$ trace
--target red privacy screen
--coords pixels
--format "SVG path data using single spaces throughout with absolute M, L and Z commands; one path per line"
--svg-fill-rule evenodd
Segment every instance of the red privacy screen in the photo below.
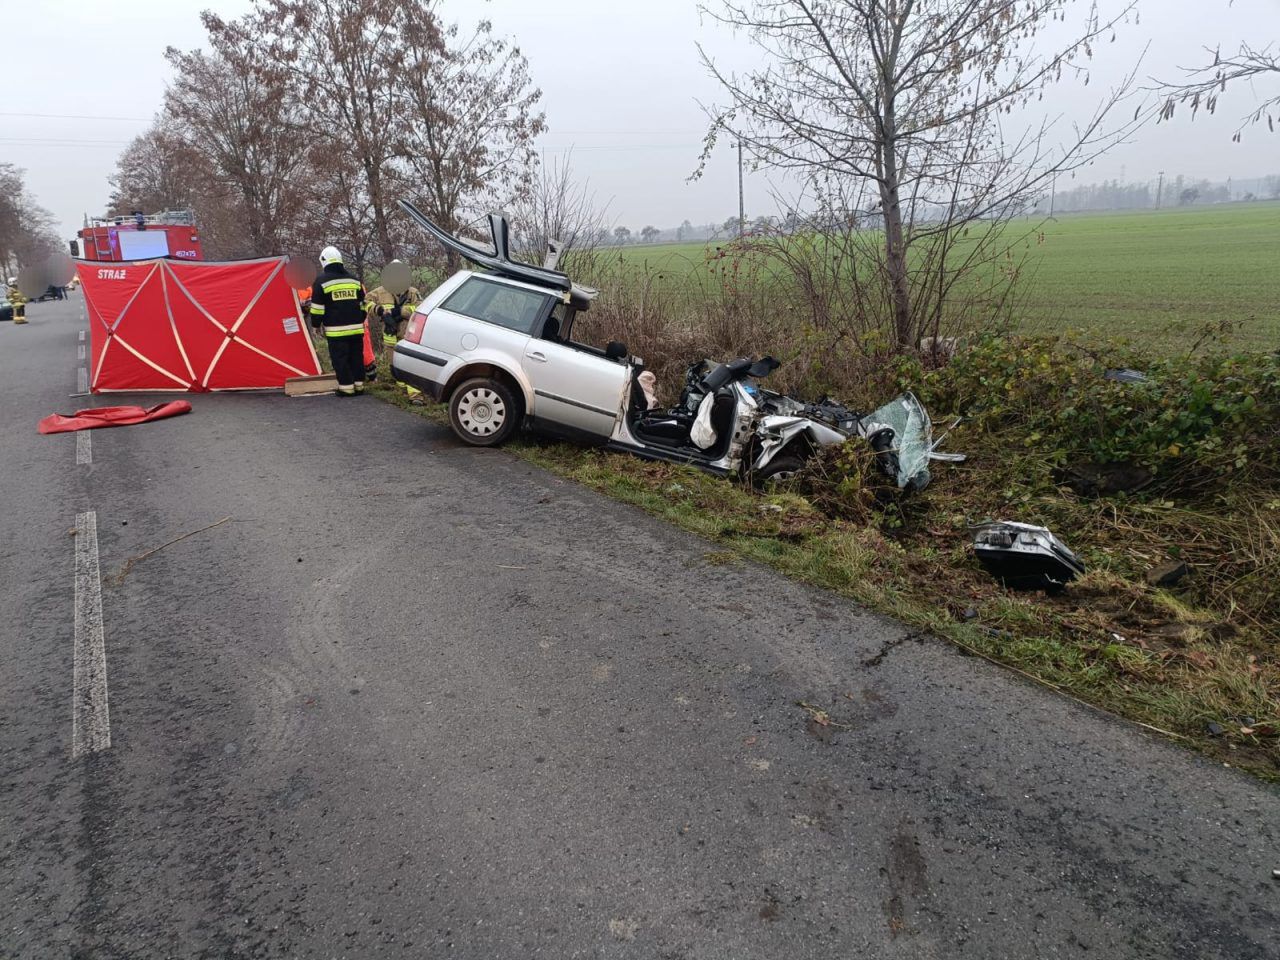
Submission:
M 193 391 L 280 388 L 289 377 L 315 375 L 321 372 L 298 302 L 283 272 L 285 257 L 224 263 L 160 260 L 110 263 L 78 262 L 89 319 L 91 391 Z

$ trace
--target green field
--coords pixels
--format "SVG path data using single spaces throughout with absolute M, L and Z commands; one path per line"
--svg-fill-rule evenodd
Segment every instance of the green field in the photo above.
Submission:
M 1280 201 L 1208 206 L 1155 212 L 1065 215 L 1043 225 L 1043 239 L 1021 247 L 1026 259 L 1017 312 L 1022 328 L 1031 333 L 1075 329 L 1140 338 L 1156 336 L 1171 345 L 1187 343 L 1205 323 L 1227 321 L 1244 323 L 1232 341 L 1244 347 L 1273 348 L 1280 345 Z M 703 271 L 706 254 L 718 244 L 628 246 L 617 252 L 622 262 L 675 276 Z

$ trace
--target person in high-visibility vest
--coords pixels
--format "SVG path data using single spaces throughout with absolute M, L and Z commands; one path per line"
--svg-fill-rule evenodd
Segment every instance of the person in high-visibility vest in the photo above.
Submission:
M 336 392 L 339 396 L 351 396 L 364 392 L 365 368 L 363 353 L 365 327 L 366 295 L 363 284 L 348 273 L 343 264 L 342 254 L 333 246 L 328 246 L 320 254 L 322 270 L 313 283 L 310 310 L 311 325 L 319 332 L 323 331 L 338 384 Z
M 404 323 L 412 317 L 415 308 L 422 298 L 418 289 L 411 286 L 404 294 L 394 295 L 380 285 L 368 294 L 370 308 L 367 318 L 373 327 L 381 326 L 382 332 L 383 356 L 389 369 L 396 345 L 403 330 Z M 420 402 L 421 391 L 408 384 L 402 384 L 412 400 Z
M 23 324 L 27 323 L 25 312 L 26 297 L 18 290 L 16 278 L 8 278 L 8 290 L 6 295 L 12 308 L 12 323 L 17 324 Z
M 405 292 L 398 296 L 391 294 L 384 287 L 380 286 L 369 292 L 368 299 L 371 308 L 369 318 L 380 321 L 384 350 L 389 356 L 398 340 L 404 322 L 411 318 L 415 307 L 421 298 L 417 288 L 411 287 Z

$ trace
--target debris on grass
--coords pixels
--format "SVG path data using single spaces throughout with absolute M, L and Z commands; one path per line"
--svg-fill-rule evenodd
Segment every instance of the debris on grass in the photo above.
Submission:
M 993 576 L 1007 587 L 1020 590 L 1040 590 L 1050 593 L 1059 592 L 1071 581 L 1085 574 L 1085 566 L 1073 552 L 1046 528 L 1029 524 L 1007 521 L 980 523 L 975 529 L 973 547 L 978 559 Z

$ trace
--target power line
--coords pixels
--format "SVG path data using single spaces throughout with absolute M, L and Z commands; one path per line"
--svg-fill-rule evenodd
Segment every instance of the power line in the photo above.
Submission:
M 562 130 L 551 127 L 543 131 L 543 135 L 609 135 L 614 136 L 633 135 L 656 136 L 698 136 L 703 135 L 698 131 L 682 130 Z
M 688 144 L 620 144 L 618 145 L 588 145 L 584 146 L 578 145 L 561 148 L 552 148 L 545 151 L 551 153 L 565 153 L 596 150 L 615 151 L 658 150 L 664 149 L 697 150 L 702 145 Z
M 639 130 L 635 129 L 619 130 L 563 130 L 552 127 L 544 131 L 544 135 L 609 136 L 700 136 L 702 132 L 694 130 Z M 89 114 L 72 114 L 0 111 L 0 116 L 54 119 L 97 120 L 110 121 L 151 122 L 156 118 Z
M 126 146 L 132 141 L 124 140 L 95 140 L 64 138 L 16 138 L 0 137 L 0 143 L 5 143 L 23 145 L 32 145 L 36 144 L 72 146 L 102 145 L 117 146 Z
M 96 120 L 150 122 L 155 118 L 147 118 L 100 115 L 79 115 L 44 113 L 14 112 L 0 112 L 0 116 L 57 119 Z

